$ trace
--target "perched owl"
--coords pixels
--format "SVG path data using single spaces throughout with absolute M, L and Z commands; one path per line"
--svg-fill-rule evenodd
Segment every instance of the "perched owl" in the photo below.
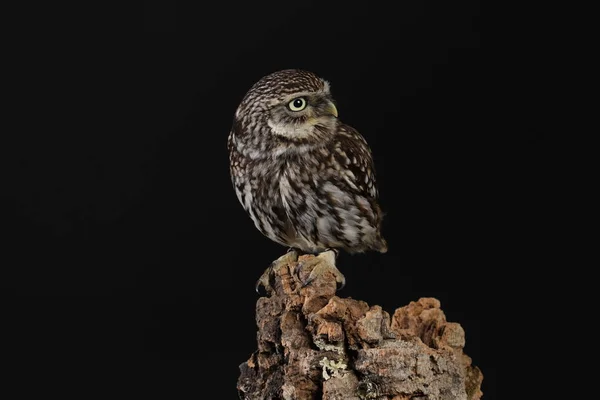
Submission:
M 375 250 L 383 253 L 387 251 L 387 244 L 381 233 L 382 212 L 377 200 L 378 194 L 371 152 L 365 140 L 357 130 L 341 122 L 327 82 L 309 71 L 290 69 L 276 72 L 262 78 L 250 88 L 237 109 L 228 140 L 231 179 L 238 199 L 260 232 L 277 243 L 305 253 L 319 253 L 332 249 L 341 249 L 353 253 Z

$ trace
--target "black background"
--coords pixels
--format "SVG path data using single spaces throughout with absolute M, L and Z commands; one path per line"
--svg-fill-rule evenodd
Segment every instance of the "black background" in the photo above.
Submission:
M 339 255 L 338 264 L 348 283 L 339 294 L 380 305 L 389 312 L 421 297 L 438 297 L 449 321 L 459 322 L 466 330 L 466 352 L 484 372 L 483 398 L 494 399 L 501 386 L 501 365 L 511 358 L 501 331 L 515 310 L 505 295 L 521 289 L 517 276 L 528 267 L 536 238 L 541 145 L 544 135 L 530 108 L 532 89 L 525 86 L 510 94 L 510 73 L 486 55 L 480 32 L 482 20 L 478 2 L 389 2 L 250 2 L 189 5 L 147 0 L 126 34 L 114 34 L 109 18 L 95 36 L 82 38 L 73 30 L 57 39 L 36 34 L 31 46 L 21 50 L 33 59 L 21 64 L 28 86 L 19 95 L 36 109 L 26 108 L 6 159 L 11 161 L 5 181 L 10 214 L 4 225 L 10 237 L 4 241 L 9 268 L 3 268 L 2 286 L 7 296 L 4 318 L 16 355 L 13 372 L 37 370 L 51 379 L 44 383 L 82 395 L 115 389 L 119 384 L 138 397 L 164 392 L 171 398 L 203 398 L 214 389 L 220 398 L 235 399 L 238 367 L 255 350 L 254 283 L 270 262 L 287 250 L 262 237 L 238 203 L 229 180 L 226 140 L 237 105 L 252 84 L 266 74 L 284 68 L 306 68 L 330 81 L 341 119 L 363 133 L 373 151 L 385 220 L 383 229 L 391 250 L 387 254 Z

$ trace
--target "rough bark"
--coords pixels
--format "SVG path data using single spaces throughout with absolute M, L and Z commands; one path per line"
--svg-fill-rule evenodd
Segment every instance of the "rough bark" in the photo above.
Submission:
M 422 298 L 396 310 L 392 317 L 378 305 L 369 306 L 365 301 L 336 297 L 336 283 L 333 275 L 325 273 L 303 288 L 293 272 L 297 262 L 291 262 L 275 272 L 268 296 L 258 298 L 256 310 L 258 348 L 241 367 L 237 387 L 240 398 L 247 400 L 310 400 L 314 399 L 335 400 L 375 399 L 379 400 L 440 399 L 476 400 L 482 398 L 481 385 L 484 376 L 463 351 L 465 335 L 459 323 L 447 322 L 438 300 L 434 298 Z M 313 256 L 301 256 L 298 262 Z M 300 271 L 305 275 L 311 271 Z

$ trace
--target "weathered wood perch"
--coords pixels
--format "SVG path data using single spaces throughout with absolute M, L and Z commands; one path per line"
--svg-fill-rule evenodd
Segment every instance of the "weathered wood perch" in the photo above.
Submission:
M 482 398 L 481 385 L 484 376 L 463 351 L 465 343 L 464 331 L 458 323 L 447 322 L 438 300 L 433 298 L 422 298 L 396 310 L 392 317 L 379 306 L 369 306 L 365 301 L 336 297 L 336 282 L 333 274 L 325 273 L 303 288 L 293 271 L 297 263 L 290 261 L 274 271 L 272 285 L 267 297 L 259 297 L 256 308 L 258 348 L 247 361 L 241 365 L 237 387 L 240 398 L 247 400 L 311 400 L 315 399 L 342 400 L 374 399 L 381 400 L 434 400 L 441 399 L 475 400 Z M 302 278 L 311 271 L 301 270 Z M 300 256 L 298 261 L 313 256 Z

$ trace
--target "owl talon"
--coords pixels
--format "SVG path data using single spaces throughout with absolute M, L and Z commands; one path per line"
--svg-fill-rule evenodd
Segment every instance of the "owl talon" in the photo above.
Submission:
M 335 265 L 335 259 L 338 253 L 336 249 L 329 249 L 311 259 L 298 263 L 294 270 L 294 274 L 298 277 L 302 284 L 301 287 L 305 287 L 312 283 L 317 277 L 327 272 L 331 273 L 335 276 L 337 284 L 337 290 L 342 290 L 345 286 L 345 278 Z M 299 274 L 300 270 L 312 266 L 312 269 L 308 277 L 305 281 L 302 281 Z
M 274 276 L 279 270 L 281 268 L 288 265 L 290 262 L 294 262 L 297 260 L 298 256 L 297 252 L 291 247 L 284 255 L 280 257 L 276 260 L 272 262 L 257 281 L 255 285 L 255 290 L 259 295 L 264 296 L 269 294 L 273 290 Z
M 264 282 L 263 281 L 262 277 L 259 279 L 258 279 L 255 285 L 255 290 L 258 295 L 262 297 L 266 296 L 268 295 L 268 291 L 266 290 L 266 286 Z M 266 283 L 269 284 L 270 286 L 270 283 Z

